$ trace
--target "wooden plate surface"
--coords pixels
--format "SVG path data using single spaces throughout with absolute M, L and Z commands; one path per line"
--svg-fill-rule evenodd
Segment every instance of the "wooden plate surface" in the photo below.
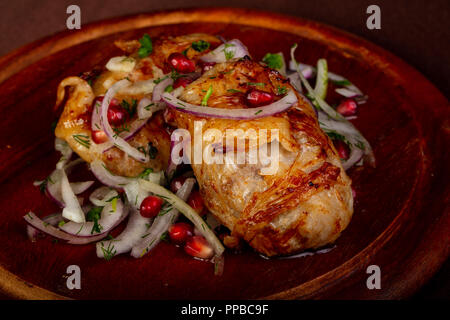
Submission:
M 449 255 L 449 105 L 447 99 L 422 75 L 393 55 L 365 40 L 324 25 L 300 19 L 249 10 L 220 8 L 183 10 L 145 14 L 109 20 L 84 26 L 78 31 L 66 31 L 25 46 L 0 59 L 0 244 L 0 289 L 9 296 L 19 298 L 82 298 L 216 299 L 223 298 L 243 299 L 266 298 L 403 298 L 409 296 L 427 281 Z M 45 239 L 32 244 L 27 238 L 22 217 L 29 209 L 39 214 L 52 213 L 58 209 L 31 184 L 34 180 L 44 178 L 52 171 L 58 156 L 53 150 L 53 136 L 50 128 L 55 116 L 52 112 L 57 84 L 66 76 L 80 74 L 120 53 L 112 44 L 115 39 L 139 38 L 145 31 L 153 37 L 164 34 L 175 35 L 199 32 L 218 34 L 228 39 L 239 38 L 248 46 L 254 58 L 259 60 L 267 52 L 283 52 L 287 58 L 291 44 L 299 42 L 298 59 L 313 65 L 319 57 L 328 59 L 329 69 L 348 78 L 369 95 L 368 103 L 360 107 L 356 125 L 373 145 L 377 159 L 377 169 L 362 167 L 349 171 L 357 194 L 354 218 L 331 252 L 295 259 L 278 259 L 266 260 L 249 251 L 242 254 L 226 254 L 225 273 L 220 277 L 214 276 L 211 265 L 190 259 L 179 248 L 163 243 L 145 258 L 136 260 L 127 255 L 119 256 L 108 262 L 96 258 L 94 245 L 71 246 Z M 79 265 L 82 271 L 82 290 L 67 290 L 65 276 L 67 265 Z M 366 267 L 372 264 L 380 265 L 382 277 L 381 290 L 368 290 L 366 286 Z

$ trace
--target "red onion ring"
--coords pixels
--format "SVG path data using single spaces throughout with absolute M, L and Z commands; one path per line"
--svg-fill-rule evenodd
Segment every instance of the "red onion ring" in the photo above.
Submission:
M 170 107 L 176 110 L 202 117 L 218 118 L 238 120 L 245 120 L 254 119 L 271 116 L 282 112 L 288 109 L 298 101 L 296 94 L 291 89 L 283 98 L 271 104 L 262 107 L 243 109 L 231 109 L 204 107 L 190 104 L 180 100 L 168 93 L 163 93 L 163 99 L 168 105 Z
M 130 85 L 130 80 L 124 79 L 115 83 L 106 93 L 101 105 L 101 119 L 103 130 L 106 134 L 111 142 L 113 142 L 115 146 L 132 157 L 138 161 L 145 163 L 149 161 L 149 157 L 144 154 L 129 144 L 122 138 L 114 133 L 108 121 L 107 112 L 111 101 L 117 91 Z
M 152 101 L 155 102 L 160 102 L 163 94 L 166 88 L 174 83 L 174 80 L 169 76 L 171 75 L 166 75 L 167 78 L 158 83 L 154 88 L 152 95 Z
M 72 235 L 60 230 L 53 226 L 45 222 L 39 218 L 34 214 L 34 213 L 30 212 L 24 216 L 25 221 L 34 228 L 39 230 L 45 233 L 58 239 L 67 241 L 67 243 L 72 244 L 80 245 L 98 241 L 102 239 L 107 236 L 107 233 L 103 233 L 98 235 L 86 237 L 81 237 Z
M 103 184 L 115 188 L 121 188 L 125 185 L 131 182 L 131 178 L 120 176 L 114 175 L 107 170 L 104 163 L 99 160 L 91 162 L 90 166 L 91 170 L 96 178 Z
M 228 61 L 230 59 L 237 59 L 241 58 L 245 56 L 250 56 L 249 52 L 247 48 L 241 41 L 237 39 L 233 39 L 219 46 L 212 51 L 201 57 L 201 60 L 207 62 L 223 63 Z M 232 58 L 227 58 L 225 51 L 229 52 Z

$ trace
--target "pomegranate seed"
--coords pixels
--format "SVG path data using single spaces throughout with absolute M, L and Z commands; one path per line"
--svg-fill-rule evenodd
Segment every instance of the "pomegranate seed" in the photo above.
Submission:
M 214 62 L 202 62 L 201 60 L 200 65 L 201 68 L 203 74 L 204 73 L 212 69 L 216 63 Z
M 140 208 L 140 215 L 146 218 L 151 218 L 157 216 L 161 209 L 162 203 L 163 205 L 163 201 L 161 198 L 154 196 L 147 196 L 142 202 Z
M 344 116 L 351 116 L 356 114 L 357 108 L 357 103 L 352 99 L 346 99 L 342 101 L 337 108 L 337 112 Z
M 194 236 L 188 240 L 184 248 L 185 252 L 191 256 L 203 259 L 208 259 L 212 257 L 214 253 L 213 249 L 203 236 Z
M 179 244 L 183 244 L 187 242 L 193 235 L 193 226 L 187 223 L 181 222 L 172 225 L 169 229 L 169 235 L 172 242 Z
M 195 70 L 195 66 L 194 62 L 190 60 L 182 54 L 180 53 L 173 53 L 169 56 L 168 60 L 170 65 L 178 72 L 183 73 L 187 73 L 194 72 Z
M 92 139 L 96 144 L 100 144 L 105 142 L 108 141 L 108 138 L 105 132 L 101 130 L 93 130 L 92 133 Z
M 121 107 L 120 106 L 114 105 L 111 103 L 108 109 L 107 115 L 109 123 L 115 126 L 119 126 L 123 124 L 126 121 L 127 115 L 126 111 Z
M 266 105 L 272 103 L 274 99 L 274 95 L 270 93 L 263 91 L 254 89 L 249 91 L 246 95 L 246 100 L 249 105 L 256 106 L 261 106 Z
M 333 140 L 334 145 L 337 151 L 340 158 L 344 160 L 347 160 L 349 157 L 350 153 L 350 149 L 346 143 L 344 141 L 340 140 Z
M 184 88 L 193 81 L 191 78 L 187 77 L 180 77 L 174 81 L 173 88 L 175 89 L 181 86 L 185 87 Z
M 176 193 L 179 190 L 186 180 L 186 177 L 180 176 L 176 178 L 175 178 L 172 180 L 170 188 L 172 192 Z
M 205 213 L 205 208 L 202 196 L 201 196 L 199 191 L 193 191 L 190 195 L 187 201 L 188 204 L 200 215 L 204 215 Z

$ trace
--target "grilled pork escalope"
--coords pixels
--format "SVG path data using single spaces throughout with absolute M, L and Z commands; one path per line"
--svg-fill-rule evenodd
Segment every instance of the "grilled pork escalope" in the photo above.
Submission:
M 297 94 L 298 100 L 297 104 L 281 114 L 254 120 L 235 120 L 204 118 L 171 109 L 169 117 L 177 127 L 186 129 L 194 136 L 194 121 L 203 121 L 203 130 L 214 128 L 223 132 L 227 129 L 271 129 L 279 129 L 280 162 L 277 172 L 272 175 L 261 175 L 262 165 L 208 164 L 204 162 L 200 164 L 192 164 L 193 169 L 206 205 L 216 218 L 231 230 L 232 236 L 244 239 L 256 250 L 268 256 L 291 254 L 304 249 L 321 247 L 334 241 L 347 226 L 353 213 L 353 200 L 350 180 L 343 169 L 335 148 L 329 138 L 320 128 L 313 108 L 302 95 Z M 270 92 L 280 99 L 280 89 L 294 90 L 287 80 L 276 71 L 246 58 L 236 61 L 218 64 L 200 78 L 186 87 L 179 99 L 199 106 L 205 91 L 212 86 L 212 93 L 208 101 L 208 106 L 227 109 L 240 108 L 249 108 L 243 101 L 244 93 L 256 85 L 260 91 Z M 267 143 L 275 143 L 269 136 Z M 235 149 L 226 152 L 240 152 Z

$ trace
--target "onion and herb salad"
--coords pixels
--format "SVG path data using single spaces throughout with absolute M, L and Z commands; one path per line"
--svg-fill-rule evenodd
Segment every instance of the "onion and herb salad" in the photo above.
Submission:
M 148 168 L 136 177 L 119 176 L 110 171 L 105 163 L 98 159 L 88 163 L 90 170 L 101 185 L 90 193 L 87 205 L 80 196 L 92 187 L 96 181 L 71 182 L 68 177 L 74 168 L 86 162 L 80 158 L 74 158 L 72 149 L 66 141 L 56 138 L 54 148 L 62 154 L 54 170 L 45 180 L 34 183 L 61 208 L 61 212 L 41 218 L 30 212 L 23 217 L 28 224 L 27 233 L 32 242 L 43 233 L 71 244 L 81 244 L 96 243 L 97 257 L 109 260 L 117 255 L 127 253 L 136 258 L 141 258 L 154 249 L 159 242 L 169 239 L 175 244 L 183 245 L 186 252 L 192 256 L 214 262 L 218 274 L 222 273 L 224 247 L 207 221 L 211 216 L 205 214 L 201 198 L 195 188 L 196 181 L 192 173 L 173 179 L 177 167 L 170 159 L 167 170 L 154 171 Z M 343 77 L 329 72 L 326 60 L 320 59 L 315 67 L 299 63 L 294 58 L 295 44 L 291 51 L 291 62 L 286 64 L 282 53 L 266 53 L 262 62 L 288 78 L 295 91 L 284 88 L 279 100 L 250 108 L 226 110 L 207 106 L 212 92 L 212 86 L 205 93 L 201 105 L 193 105 L 178 99 L 185 87 L 179 82 L 189 83 L 202 76 L 192 66 L 191 61 L 181 54 L 170 54 L 169 61 L 174 69 L 169 73 L 157 78 L 141 81 L 132 81 L 127 77 L 117 81 L 108 88 L 105 95 L 94 100 L 91 120 L 92 140 L 88 136 L 78 137 L 78 141 L 84 148 L 89 148 L 92 142 L 104 153 L 115 147 L 140 163 L 147 163 L 152 157 L 152 152 L 132 146 L 128 141 L 136 135 L 156 112 L 169 108 L 200 117 L 239 120 L 251 120 L 271 116 L 285 111 L 294 106 L 304 92 L 317 114 L 320 127 L 333 141 L 346 170 L 365 159 L 371 165 L 376 164 L 370 144 L 349 121 L 356 113 L 357 105 L 365 102 L 368 98 L 358 88 Z M 146 92 L 146 96 L 133 102 L 137 117 L 126 130 L 118 131 L 108 114 L 118 92 L 141 92 Z M 206 66 L 249 57 L 248 49 L 239 40 L 235 39 L 224 43 L 200 58 Z M 111 71 L 131 72 L 137 63 L 132 57 L 112 57 L 105 67 Z M 330 80 L 340 87 L 335 91 L 346 99 L 335 109 L 325 101 Z M 139 58 L 148 56 L 152 49 L 151 40 L 148 35 L 140 40 Z M 128 224 L 119 235 L 113 237 L 109 234 L 126 219 Z M 255 99 L 272 99 L 259 92 L 260 96 L 246 98 L 251 102 Z M 186 218 L 185 222 L 178 220 L 180 215 Z M 204 48 L 210 45 L 198 42 Z M 315 87 L 309 83 L 315 78 Z

